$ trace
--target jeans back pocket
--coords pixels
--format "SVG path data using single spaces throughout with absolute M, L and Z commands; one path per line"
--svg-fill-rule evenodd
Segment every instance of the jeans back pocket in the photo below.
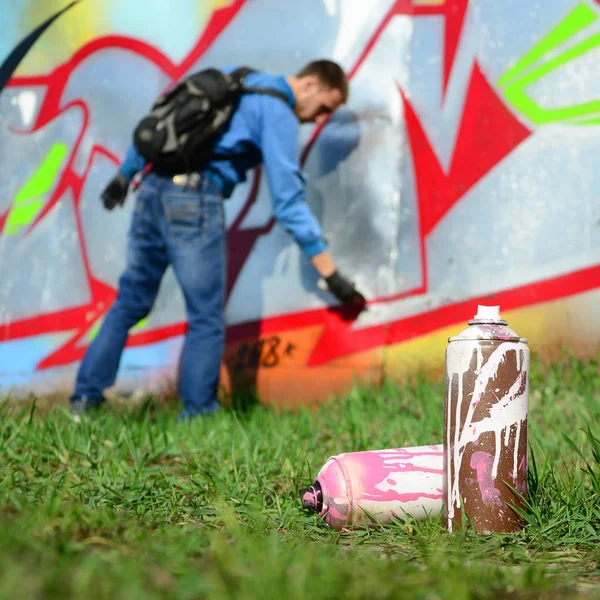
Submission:
M 207 223 L 205 202 L 201 194 L 195 193 L 192 189 L 187 192 L 169 192 L 164 195 L 165 212 L 168 222 L 169 235 L 174 242 L 189 245 L 202 243 L 206 234 Z

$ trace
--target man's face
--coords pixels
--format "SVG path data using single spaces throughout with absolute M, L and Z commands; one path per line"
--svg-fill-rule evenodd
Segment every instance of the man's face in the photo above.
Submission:
M 341 91 L 335 88 L 326 88 L 316 77 L 310 76 L 302 78 L 300 89 L 296 97 L 296 101 L 295 112 L 301 123 L 308 123 L 312 122 L 320 124 L 342 104 L 342 96 Z

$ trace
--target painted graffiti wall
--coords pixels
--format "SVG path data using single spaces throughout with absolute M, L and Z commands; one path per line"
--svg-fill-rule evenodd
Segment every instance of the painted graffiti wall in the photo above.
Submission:
M 419 371 L 441 372 L 447 338 L 462 329 L 479 304 L 499 304 L 511 327 L 530 340 L 532 352 L 542 354 L 564 344 L 588 354 L 597 351 L 600 329 L 600 5 L 592 0 L 337 0 L 179 0 L 175 3 L 141 0 L 23 1 L 2 5 L 3 30 L 0 53 L 0 391 L 70 392 L 77 365 L 115 296 L 134 199 L 109 214 L 103 209 L 98 195 L 123 158 L 133 127 L 157 94 L 176 79 L 200 67 L 244 64 L 277 73 L 289 74 L 316 57 L 334 58 L 344 66 L 351 80 L 350 101 L 321 128 L 304 125 L 299 141 L 309 204 L 323 225 L 333 255 L 369 298 L 368 309 L 357 316 L 340 309 L 330 295 L 319 288 L 316 273 L 287 234 L 273 220 L 268 183 L 260 169 L 251 172 L 226 203 L 229 252 L 226 355 L 222 370 L 224 390 L 255 385 L 263 400 L 286 403 L 309 402 L 349 388 L 355 379 L 378 382 L 385 374 L 402 379 Z M 167 272 L 152 313 L 131 331 L 116 387 L 121 392 L 164 388 L 174 378 L 185 325 L 184 302 L 171 271 Z

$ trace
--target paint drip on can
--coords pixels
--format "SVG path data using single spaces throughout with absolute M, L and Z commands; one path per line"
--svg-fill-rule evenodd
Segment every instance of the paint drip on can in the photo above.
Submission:
M 510 505 L 518 506 L 523 511 L 527 490 L 527 447 L 529 368 L 529 350 L 526 339 L 518 336 L 500 316 L 499 306 L 479 306 L 474 319 L 467 322 L 469 326 L 456 336 L 450 338 L 446 351 L 446 390 L 444 424 L 443 494 L 444 498 L 443 521 L 449 532 L 460 528 L 464 518 L 470 522 L 477 533 L 484 534 L 495 532 L 518 532 L 523 526 L 523 519 Z
M 406 520 L 407 515 L 421 521 L 429 516 L 438 516 L 442 510 L 443 445 L 426 446 L 345 453 L 330 457 L 318 473 L 311 486 L 300 490 L 303 506 L 322 515 L 326 523 L 335 529 L 350 528 L 376 523 L 385 524 L 397 520 Z

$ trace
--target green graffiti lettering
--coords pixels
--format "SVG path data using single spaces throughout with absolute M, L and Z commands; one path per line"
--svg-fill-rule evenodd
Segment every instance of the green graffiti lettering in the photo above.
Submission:
M 88 339 L 90 343 L 97 335 L 100 329 L 103 319 L 99 319 L 93 326 L 88 335 Z M 132 331 L 139 330 L 147 326 L 147 318 L 144 318 L 139 321 L 132 327 Z
M 133 330 L 138 330 L 144 328 L 147 324 L 147 320 L 148 319 L 144 318 L 134 325 Z
M 58 143 L 51 148 L 38 169 L 25 185 L 21 189 L 16 196 L 5 226 L 4 233 L 7 235 L 19 233 L 22 228 L 30 224 L 35 218 L 44 204 L 44 199 L 39 197 L 49 192 L 68 150 L 66 145 Z
M 600 99 L 561 108 L 543 108 L 524 91 L 530 85 L 569 62 L 600 46 L 600 34 L 593 35 L 543 63 L 533 66 L 543 57 L 597 20 L 598 16 L 587 4 L 579 4 L 549 33 L 498 80 L 498 85 L 503 89 L 506 99 L 514 108 L 531 121 L 537 124 L 557 122 L 567 122 L 573 125 L 584 125 L 597 124 L 600 111 Z

